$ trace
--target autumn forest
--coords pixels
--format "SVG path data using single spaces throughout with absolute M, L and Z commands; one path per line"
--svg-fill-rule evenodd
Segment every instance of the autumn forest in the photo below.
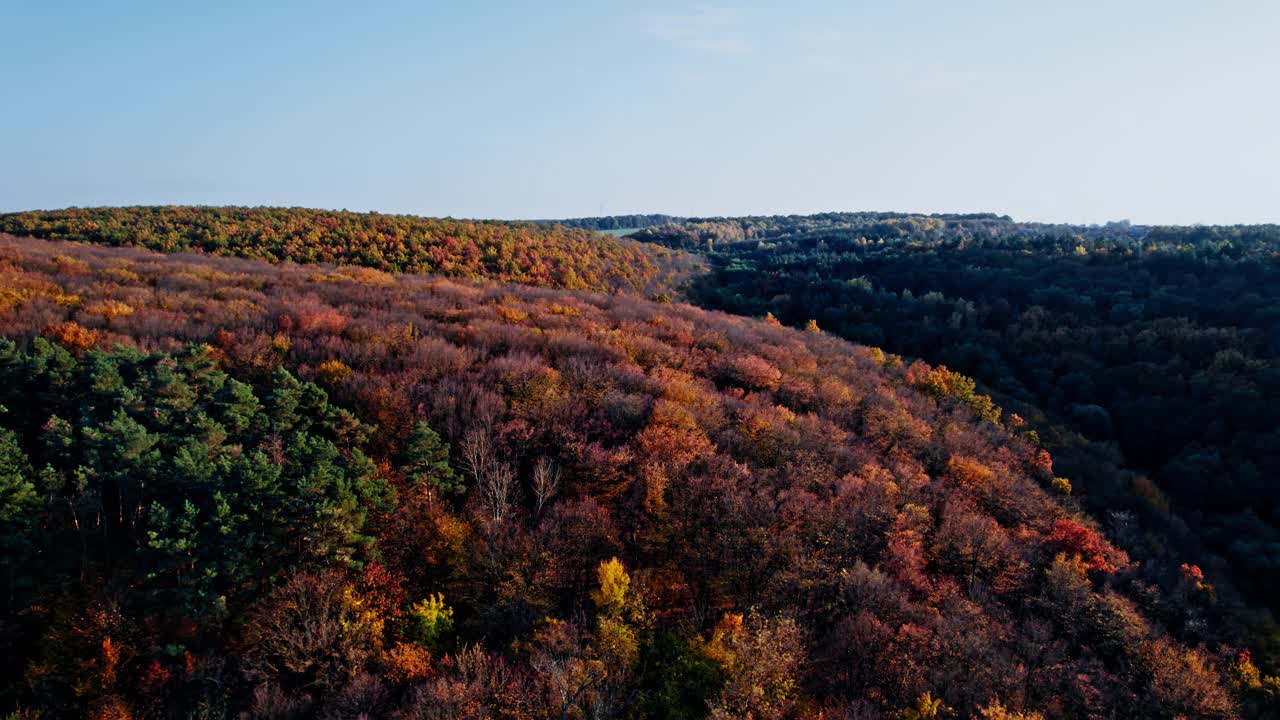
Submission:
M 486 718 L 856 720 L 1276 717 L 1280 708 L 1280 227 L 1047 226 L 998 216 L 865 213 L 729 218 L 642 215 L 541 222 L 502 222 L 279 208 L 125 207 L 0 214 L 0 714 L 10 718 Z

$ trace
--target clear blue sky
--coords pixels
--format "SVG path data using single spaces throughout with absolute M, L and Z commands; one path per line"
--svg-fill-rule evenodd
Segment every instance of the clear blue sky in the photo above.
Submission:
M 1280 222 L 1280 2 L 1265 0 L 880 1 L 672 3 L 542 2 L 242 2 L 1 0 L 0 210 L 95 205 L 174 203 L 294 205 L 454 216 L 522 218 L 649 212 L 704 215 L 842 210 L 993 211 L 1048 221 Z

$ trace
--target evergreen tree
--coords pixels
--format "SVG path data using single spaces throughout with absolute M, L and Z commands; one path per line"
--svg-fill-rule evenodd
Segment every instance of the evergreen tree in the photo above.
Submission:
M 30 556 L 30 532 L 38 502 L 35 486 L 31 481 L 32 471 L 26 456 L 19 447 L 16 434 L 0 428 L 0 580 L 3 584 L 5 606 L 13 605 L 16 586 L 20 582 L 26 583 L 31 580 L 18 570 Z
M 414 486 L 422 490 L 433 488 L 443 494 L 459 494 L 465 490 L 462 480 L 449 464 L 449 447 L 432 428 L 423 422 L 417 422 L 402 452 L 402 465 L 404 474 Z

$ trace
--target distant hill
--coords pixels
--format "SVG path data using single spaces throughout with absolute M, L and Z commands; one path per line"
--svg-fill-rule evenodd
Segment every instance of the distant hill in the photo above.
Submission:
M 0 214 L 0 232 L 44 238 L 143 248 L 164 252 L 190 251 L 295 263 L 326 262 L 360 265 L 388 271 L 446 275 L 569 289 L 624 290 L 653 295 L 674 292 L 698 263 L 686 255 L 624 240 L 612 240 L 584 230 L 539 224 L 426 218 L 413 216 L 286 208 L 206 207 L 171 206 L 167 207 L 90 208 Z
M 704 249 L 708 241 L 717 244 L 753 241 L 794 243 L 849 236 L 888 239 L 926 232 L 943 232 L 949 236 L 1002 237 L 1014 233 L 1071 233 L 1094 237 L 1140 237 L 1150 229 L 1121 222 L 1098 226 L 1060 225 L 1019 222 L 1009 217 L 992 213 L 957 213 L 921 214 L 890 212 L 830 212 L 810 215 L 785 215 L 730 217 L 681 218 L 637 228 L 636 238 L 673 247 L 683 247 L 699 250 Z
M 604 232 L 615 232 L 625 230 L 634 230 L 649 227 L 683 222 L 685 218 L 661 214 L 633 214 L 628 215 L 576 218 L 553 220 L 538 220 L 533 222 Z

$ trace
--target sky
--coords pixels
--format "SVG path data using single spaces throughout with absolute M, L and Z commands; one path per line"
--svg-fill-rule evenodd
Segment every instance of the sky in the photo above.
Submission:
M 998 213 L 1049 222 L 1224 223 L 1280 222 L 1280 3 L 1272 0 L 1040 0 L 759 2 L 377 2 L 0 0 L 0 211 L 75 206 L 154 204 L 284 205 L 460 217 L 547 218 L 650 212 L 700 216 L 862 210 Z

